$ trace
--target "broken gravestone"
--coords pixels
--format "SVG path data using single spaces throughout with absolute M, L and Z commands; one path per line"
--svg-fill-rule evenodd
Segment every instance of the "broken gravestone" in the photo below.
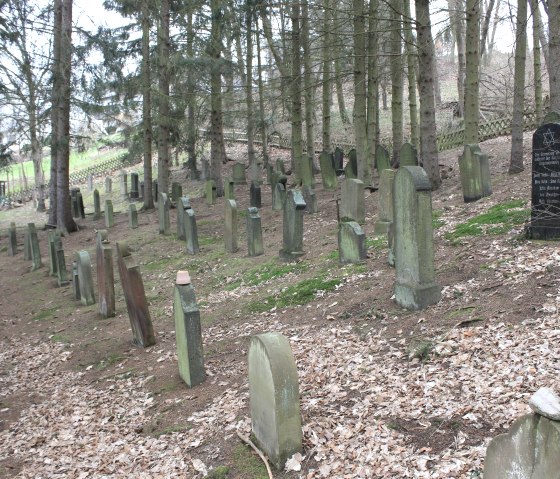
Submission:
M 339 225 L 338 235 L 339 255 L 339 260 L 341 264 L 354 263 L 358 263 L 363 261 L 367 258 L 367 253 L 365 245 L 365 233 L 358 223 L 352 221 L 350 222 L 341 222 Z
M 107 318 L 115 316 L 115 296 L 114 279 L 113 256 L 113 252 L 108 238 L 108 234 L 106 230 L 98 230 L 96 237 L 96 254 L 97 280 L 99 307 L 99 312 L 102 318 Z

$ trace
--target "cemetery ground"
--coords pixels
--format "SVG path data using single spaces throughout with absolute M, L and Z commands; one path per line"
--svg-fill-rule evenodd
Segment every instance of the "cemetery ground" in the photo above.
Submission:
M 240 215 L 240 251 L 226 254 L 223 237 L 224 199 L 211 206 L 206 205 L 201 184 L 184 180 L 183 170 L 173 171 L 196 212 L 201 253 L 187 256 L 182 240 L 158 234 L 157 210 L 139 213 L 139 229 L 128 229 L 127 204 L 119 199 L 117 176 L 112 182 L 117 224 L 108 230 L 111 244 L 127 239 L 140 265 L 158 343 L 144 350 L 134 346 L 119 276 L 116 280 L 117 316 L 100 320 L 97 304 L 85 307 L 73 300 L 71 286 L 58 288 L 47 267 L 32 272 L 21 251 L 25 223 L 36 221 L 44 264 L 48 262 L 46 234 L 41 227 L 45 220 L 28 206 L 0 214 L 1 246 L 0 265 L 0 477 L 180 477 L 267 478 L 261 461 L 239 438 L 236 431 L 249 435 L 247 349 L 250 336 L 262 332 L 280 332 L 288 337 L 297 362 L 305 451 L 288 462 L 286 471 L 273 473 L 276 478 L 481 478 L 486 445 L 491 438 L 505 431 L 516 418 L 528 411 L 528 398 L 542 385 L 559 390 L 560 354 L 560 253 L 557 242 L 526 241 L 523 230 L 530 208 L 530 135 L 525 136 L 527 171 L 508 177 L 510 139 L 500 138 L 480 144 L 490 156 L 494 194 L 477 202 L 464 205 L 458 175 L 458 149 L 440 155 L 444 185 L 432 195 L 436 277 L 444 292 L 441 302 L 417 313 L 403 310 L 391 299 L 395 273 L 387 261 L 386 238 L 372 235 L 377 212 L 377 193 L 366 193 L 367 260 L 361 264 L 342 266 L 338 264 L 336 194 L 323 189 L 316 174 L 319 213 L 304 217 L 304 256 L 296 263 L 282 263 L 277 256 L 282 244 L 282 214 L 271 209 L 270 186 L 263 184 L 261 212 L 265 255 L 248 258 L 243 213 L 249 205 L 248 185 L 236 185 L 235 192 Z M 207 380 L 191 390 L 180 380 L 176 358 L 172 298 L 176 271 L 190 272 L 200 308 Z M 77 251 L 85 249 L 95 258 L 95 229 L 104 229 L 103 219 L 94 222 L 91 216 L 78 221 L 82 230 L 63 239 L 68 266 Z M 6 230 L 11 220 L 18 222 L 18 256 L 6 256 Z M 229 157 L 243 159 L 242 146 L 230 147 Z M 87 212 L 92 212 L 91 197 L 83 184 Z M 288 164 L 288 152 L 274 152 L 272 159 L 283 156 Z M 96 179 L 103 200 L 103 179 Z

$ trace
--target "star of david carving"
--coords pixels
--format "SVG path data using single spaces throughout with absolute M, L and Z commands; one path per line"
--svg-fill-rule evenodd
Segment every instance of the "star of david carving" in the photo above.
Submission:
M 547 132 L 543 133 L 543 143 L 546 148 L 550 147 L 556 143 L 555 137 L 555 133 L 549 129 Z

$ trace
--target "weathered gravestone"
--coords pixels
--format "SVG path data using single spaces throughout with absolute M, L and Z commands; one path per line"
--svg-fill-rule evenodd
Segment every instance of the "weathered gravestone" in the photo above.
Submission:
M 207 180 L 205 186 L 206 197 L 206 201 L 207 205 L 212 205 L 216 202 L 217 196 L 217 189 L 214 180 Z
M 435 280 L 432 221 L 431 186 L 429 179 L 423 168 L 416 166 L 404 166 L 399 169 L 395 176 L 394 187 L 394 229 L 396 280 L 394 293 L 396 302 L 401 306 L 410 310 L 420 310 L 438 302 L 441 298 L 441 289 Z
M 286 188 L 285 183 L 277 182 L 274 187 L 273 191 L 272 202 L 272 209 L 275 211 L 279 211 L 283 210 L 286 199 Z
M 345 179 L 342 183 L 341 192 L 340 215 L 342 221 L 354 221 L 361 224 L 365 223 L 365 194 L 364 185 L 362 181 L 358 179 Z
M 93 193 L 94 209 L 93 220 L 95 221 L 99 220 L 101 216 L 100 197 L 99 191 L 96 188 Z
M 39 269 L 42 265 L 41 255 L 37 233 L 35 223 L 28 223 L 29 240 L 29 244 L 31 255 L 32 267 L 32 271 Z
M 138 199 L 139 197 L 139 177 L 138 173 L 133 172 L 130 176 L 131 180 L 130 197 L 132 199 Z
M 155 336 L 147 302 L 142 278 L 139 266 L 131 254 L 128 244 L 125 242 L 117 242 L 116 245 L 119 271 L 134 339 L 134 343 L 142 347 L 147 347 L 155 344 Z
M 340 147 L 336 147 L 334 153 L 334 168 L 337 175 L 338 176 L 342 175 L 344 171 L 343 163 L 344 159 L 344 155 L 343 151 Z
M 272 185 L 272 175 L 274 171 L 274 170 L 273 166 L 269 163 L 270 164 L 267 164 L 265 168 L 266 172 L 267 183 L 270 185 Z
M 318 208 L 317 197 L 315 192 L 312 187 L 306 186 L 302 186 L 302 192 L 306 206 L 305 211 L 310 214 L 318 213 Z
M 53 240 L 56 259 L 57 283 L 59 287 L 67 285 L 69 281 L 68 279 L 65 259 L 61 235 L 55 235 Z
M 154 203 L 158 204 L 157 203 L 159 199 L 159 193 L 158 195 L 159 189 L 158 183 L 157 179 L 152 181 L 152 196 Z
M 136 206 L 134 203 L 130 203 L 132 204 L 129 204 L 129 227 L 132 229 L 136 229 L 138 226 L 138 214 Z
M 60 236 L 61 234 L 59 230 L 49 230 L 47 238 L 48 242 L 49 267 L 49 276 L 57 276 L 57 263 L 55 245 L 55 236 Z
M 227 200 L 235 200 L 235 193 L 234 182 L 231 178 L 227 177 L 224 180 L 224 198 Z
M 326 152 L 322 152 L 319 158 L 323 187 L 327 190 L 336 190 L 337 184 L 336 172 L 334 167 L 332 155 Z
M 196 217 L 193 209 L 188 209 L 185 213 L 185 226 L 186 246 L 186 250 L 188 254 L 198 254 L 200 250 L 198 240 L 197 228 L 196 221 Z
M 71 213 L 73 218 L 76 219 L 80 217 L 80 213 L 78 200 L 77 193 L 81 190 L 78 188 L 71 188 L 70 191 L 70 197 Z
M 307 155 L 303 155 L 301 159 L 301 168 L 300 173 L 302 186 L 314 187 L 314 183 L 313 168 L 312 157 Z
M 160 193 L 160 198 L 158 202 L 158 210 L 159 230 L 159 234 L 165 235 L 169 235 L 171 233 L 170 226 L 170 203 L 167 194 L 163 193 Z
M 357 157 L 356 150 L 352 149 L 349 153 L 349 158 L 344 170 L 346 179 L 356 179 L 358 174 Z
M 417 149 L 410 143 L 405 143 L 401 146 L 400 153 L 400 166 L 418 166 Z
M 106 177 L 105 180 L 105 194 L 112 193 L 112 181 L 111 177 Z
M 31 253 L 31 249 L 30 236 L 29 228 L 27 227 L 24 232 L 24 260 L 29 261 L 32 259 Z
M 81 219 L 85 219 L 85 210 L 82 193 L 79 190 L 76 194 L 76 199 L 78 207 L 79 216 Z
M 121 172 L 120 175 L 120 181 L 119 179 L 120 187 L 120 193 L 122 198 L 124 199 L 128 198 L 128 180 L 127 173 L 125 172 Z
M 73 292 L 73 296 L 75 300 L 81 300 L 80 287 L 78 271 L 78 266 L 76 261 L 72 261 L 72 280 Z
M 306 205 L 301 190 L 290 190 L 287 194 L 286 201 L 284 205 L 283 222 L 283 247 L 279 253 L 280 258 L 285 261 L 293 261 L 304 254 L 303 247 L 303 215 Z
M 393 220 L 393 190 L 395 174 L 395 170 L 390 169 L 386 169 L 380 172 L 380 177 L 378 195 L 378 219 L 374 225 L 374 233 L 377 235 L 388 233 L 389 227 Z
M 90 256 L 87 251 L 80 251 L 76 253 L 76 261 L 79 284 L 80 298 L 81 303 L 86 306 L 95 304 L 95 300 L 93 279 Z
M 248 355 L 248 366 L 251 420 L 253 433 L 258 447 L 266 454 L 273 465 L 279 470 L 283 469 L 287 459 L 296 453 L 302 451 L 302 434 L 298 379 L 295 361 L 287 338 L 279 333 L 267 333 L 251 337 Z
M 106 228 L 110 228 L 114 226 L 114 216 L 112 200 L 105 200 L 105 224 Z
M 175 203 L 183 196 L 182 186 L 180 183 L 176 182 L 172 182 L 172 187 L 171 200 L 174 204 Z
M 463 153 L 459 158 L 460 176 L 464 200 L 466 203 L 476 201 L 483 197 L 490 196 L 492 192 L 488 156 L 482 153 L 478 145 L 465 145 Z
M 245 165 L 244 165 L 240 163 L 236 163 L 233 167 L 232 169 L 232 173 L 233 181 L 235 184 L 246 184 L 247 182 L 246 178 Z
M 391 164 L 389 152 L 387 150 L 384 146 L 378 143 L 376 147 L 375 158 L 376 166 L 378 174 L 381 175 L 382 171 L 386 169 L 392 169 Z
M 145 194 L 145 185 L 144 181 L 140 181 L 139 188 L 140 186 L 140 194 L 139 199 L 143 199 Z
M 204 366 L 203 345 L 202 340 L 200 314 L 198 306 L 196 302 L 195 293 L 188 272 L 184 271 L 178 271 L 174 291 L 174 309 L 175 331 L 179 372 L 181 377 L 189 387 L 193 387 L 205 381 L 206 375 Z
M 247 231 L 248 251 L 248 255 L 252 257 L 264 254 L 264 249 L 262 232 L 261 219 L 258 209 L 254 207 L 250 207 L 247 211 Z
M 8 240 L 8 245 L 7 252 L 9 256 L 13 256 L 17 254 L 17 243 L 16 226 L 14 222 L 11 222 L 9 228 L 7 232 Z
M 182 196 L 177 203 L 177 239 L 185 241 L 186 239 L 186 220 L 185 216 L 187 210 L 191 209 L 190 201 L 188 197 Z
M 92 192 L 93 190 L 93 175 L 91 174 L 89 174 L 87 178 L 87 186 L 88 192 Z
M 237 207 L 235 200 L 225 200 L 225 228 L 224 232 L 225 248 L 227 252 L 233 253 L 238 250 L 238 230 Z
M 262 204 L 261 195 L 261 188 L 258 182 L 257 181 L 253 181 L 251 182 L 250 191 L 250 207 L 257 208 L 261 208 Z
M 99 307 L 99 312 L 102 318 L 107 318 L 115 316 L 115 296 L 114 279 L 113 256 L 113 252 L 108 238 L 108 234 L 106 230 L 98 230 L 96 237 L 96 254 L 97 280 Z
M 341 264 L 354 263 L 358 263 L 363 261 L 367 258 L 367 253 L 365 245 L 365 233 L 359 224 L 353 221 L 349 222 L 341 222 L 339 225 L 338 235 L 339 255 L 339 260 Z
M 555 123 L 547 123 L 537 129 L 533 135 L 532 174 L 532 191 L 531 222 L 529 230 L 529 236 L 534 239 L 547 240 L 560 238 L 560 121 Z

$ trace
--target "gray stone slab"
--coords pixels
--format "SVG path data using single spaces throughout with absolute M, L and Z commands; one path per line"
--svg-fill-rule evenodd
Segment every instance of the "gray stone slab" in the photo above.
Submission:
M 112 193 L 112 180 L 110 177 L 106 177 L 105 180 L 105 193 L 108 194 Z
M 333 191 L 337 189 L 338 184 L 332 156 L 326 152 L 322 152 L 319 158 L 319 162 L 320 164 L 322 181 L 324 189 Z
M 247 231 L 248 253 L 250 257 L 258 256 L 264 254 L 264 248 L 262 232 L 261 218 L 258 209 L 250 206 L 247 211 Z
M 294 261 L 304 254 L 303 247 L 303 216 L 306 205 L 301 190 L 296 189 L 288 192 L 284 207 L 283 220 L 283 247 L 279 253 L 280 258 L 285 261 Z
M 66 266 L 65 258 L 61 236 L 57 235 L 54 238 L 54 246 L 56 254 L 57 268 L 57 283 L 59 287 L 66 286 L 69 282 Z M 79 299 L 79 289 L 78 292 L 78 297 L 74 299 Z
M 345 179 L 342 183 L 341 192 L 340 215 L 341 221 L 354 221 L 360 224 L 365 224 L 365 196 L 364 183 L 358 179 Z
M 28 223 L 29 245 L 31 254 L 32 268 L 32 272 L 42 267 L 42 262 L 40 249 L 38 237 L 35 225 L 34 223 Z
M 106 230 L 99 230 L 96 235 L 96 250 L 97 284 L 99 307 L 99 312 L 102 318 L 107 318 L 115 316 L 116 309 L 115 304 L 114 272 L 113 257 L 113 251 L 108 238 L 108 234 Z
M 365 233 L 359 224 L 355 222 L 341 222 L 339 225 L 338 235 L 339 255 L 339 260 L 341 264 L 355 263 L 359 263 L 365 260 L 367 256 L 367 253 L 365 245 Z
M 185 225 L 186 245 L 186 249 L 187 253 L 193 255 L 198 254 L 200 250 L 198 241 L 198 237 L 196 219 L 195 213 L 193 209 L 188 209 L 185 213 Z
M 106 200 L 105 203 L 105 224 L 106 228 L 110 228 L 114 226 L 114 217 L 113 204 L 111 200 Z
M 130 229 L 134 229 L 138 228 L 138 212 L 135 204 L 131 203 L 130 205 L 129 203 L 129 213 L 128 217 L 129 223 L 129 227 Z
M 225 209 L 224 238 L 226 251 L 233 253 L 238 250 L 238 224 L 237 205 L 235 200 L 225 200 Z
M 390 169 L 386 169 L 380 172 L 380 177 L 378 193 L 378 218 L 374 225 L 374 233 L 377 235 L 388 233 L 389 227 L 393 220 L 393 189 L 395 174 L 396 174 L 395 170 Z
M 94 209 L 93 220 L 96 221 L 100 219 L 101 217 L 100 196 L 99 192 L 96 188 L 93 193 Z
M 79 281 L 80 299 L 81 303 L 86 306 L 95 304 L 95 299 L 93 278 L 90 255 L 87 251 L 80 251 L 76 253 L 76 262 Z
M 240 163 L 236 163 L 233 167 L 232 170 L 232 177 L 234 183 L 237 184 L 246 184 L 247 182 L 246 176 L 245 165 L 244 165 Z
M 206 202 L 208 205 L 212 205 L 216 203 L 217 197 L 217 188 L 215 183 L 214 180 L 207 180 L 205 186 L 206 198 Z
M 163 235 L 167 235 L 171 234 L 170 215 L 170 202 L 166 193 L 160 193 L 159 197 L 158 206 L 158 218 L 159 234 Z

